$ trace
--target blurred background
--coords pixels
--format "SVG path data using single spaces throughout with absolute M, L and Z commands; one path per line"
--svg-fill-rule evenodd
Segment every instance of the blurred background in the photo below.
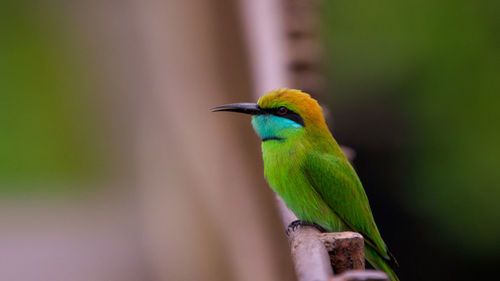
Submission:
M 274 88 L 289 87 L 307 90 L 325 107 L 330 128 L 338 142 L 355 150 L 354 165 L 363 183 L 382 235 L 400 264 L 400 280 L 479 280 L 492 275 L 500 253 L 500 171 L 500 110 L 500 3 L 496 1 L 341 1 L 232 1 L 172 0 L 76 1 L 0 1 L 0 280 L 295 280 L 287 242 L 271 192 L 263 178 L 259 139 L 252 132 L 248 116 L 209 113 L 209 108 L 225 103 L 251 101 Z

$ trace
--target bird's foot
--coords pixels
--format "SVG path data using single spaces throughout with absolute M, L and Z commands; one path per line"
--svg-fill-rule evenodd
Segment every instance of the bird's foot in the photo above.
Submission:
M 310 226 L 314 227 L 320 231 L 321 232 L 327 232 L 324 228 L 318 225 L 317 224 L 302 220 L 295 220 L 288 225 L 286 232 L 287 236 L 301 226 Z

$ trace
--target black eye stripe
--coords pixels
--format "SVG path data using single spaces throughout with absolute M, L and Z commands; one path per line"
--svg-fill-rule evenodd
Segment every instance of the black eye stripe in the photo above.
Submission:
M 287 108 L 287 112 L 284 114 L 280 114 L 278 113 L 279 107 L 278 108 L 274 108 L 262 109 L 265 111 L 269 114 L 275 115 L 281 117 L 286 118 L 295 122 L 301 125 L 301 126 L 305 126 L 304 121 L 300 115 L 291 110 Z

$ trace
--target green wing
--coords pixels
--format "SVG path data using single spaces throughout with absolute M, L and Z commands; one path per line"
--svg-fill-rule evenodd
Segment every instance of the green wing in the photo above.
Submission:
M 366 242 L 374 248 L 385 258 L 389 258 L 386 246 L 379 233 L 372 214 L 366 194 L 356 173 L 350 164 L 345 158 L 339 159 L 332 155 L 328 154 L 314 152 L 308 154 L 303 169 L 310 183 L 334 212 L 354 231 L 361 233 L 364 237 Z

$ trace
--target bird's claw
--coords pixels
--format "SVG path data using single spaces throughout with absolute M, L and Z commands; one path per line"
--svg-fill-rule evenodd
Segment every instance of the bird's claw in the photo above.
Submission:
M 314 227 L 320 231 L 321 232 L 326 232 L 326 230 L 322 227 L 318 225 L 317 224 L 302 220 L 295 220 L 289 224 L 286 231 L 286 235 L 288 236 L 298 228 L 298 227 L 303 226 L 310 226 Z

